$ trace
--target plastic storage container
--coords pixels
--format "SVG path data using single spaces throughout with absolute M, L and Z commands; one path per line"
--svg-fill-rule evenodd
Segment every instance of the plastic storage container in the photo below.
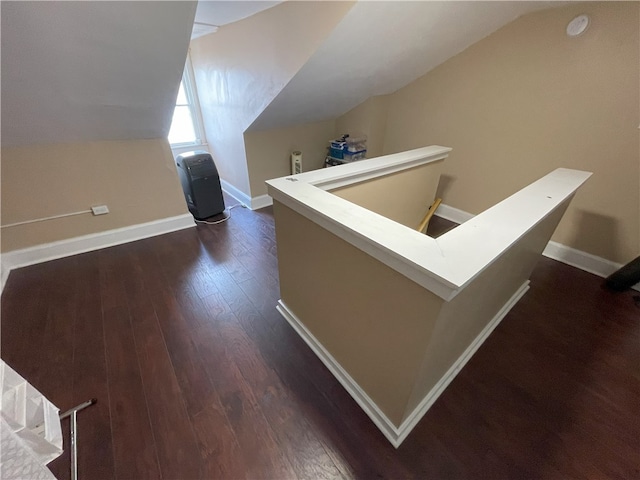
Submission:
M 345 141 L 336 140 L 330 142 L 329 149 L 329 156 L 338 159 L 343 159 L 344 152 L 347 150 L 347 142 Z
M 347 151 L 351 153 L 355 153 L 364 151 L 366 152 L 367 147 L 366 143 L 367 139 L 366 135 L 362 135 L 358 136 L 350 136 L 346 138 Z

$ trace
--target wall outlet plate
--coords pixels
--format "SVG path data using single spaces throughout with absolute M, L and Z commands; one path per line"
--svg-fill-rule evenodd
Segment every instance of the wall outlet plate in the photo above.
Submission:
M 108 214 L 109 212 L 107 205 L 98 205 L 100 206 L 95 206 L 91 207 L 92 212 L 94 216 Z

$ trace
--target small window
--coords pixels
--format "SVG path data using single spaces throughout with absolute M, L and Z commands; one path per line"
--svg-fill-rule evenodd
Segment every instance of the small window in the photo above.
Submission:
M 197 96 L 190 65 L 189 59 L 187 59 L 175 106 L 171 127 L 168 135 L 168 139 L 172 147 L 176 147 L 194 145 L 201 145 L 205 144 L 202 126 L 200 119 L 199 107 L 197 101 Z

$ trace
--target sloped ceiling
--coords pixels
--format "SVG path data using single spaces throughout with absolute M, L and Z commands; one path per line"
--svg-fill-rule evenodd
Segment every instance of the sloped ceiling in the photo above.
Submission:
M 566 2 L 486 1 L 360 1 L 353 7 L 323 44 L 251 126 L 248 130 L 265 130 L 335 118 L 345 113 L 371 96 L 391 93 L 415 80 L 446 60 L 523 14 L 536 10 L 562 5 Z
M 186 1 L 166 2 L 57 2 L 3 2 L 1 6 L 2 76 L 2 146 L 13 146 L 33 144 L 78 142 L 100 140 L 119 140 L 166 137 L 169 129 L 177 92 L 185 61 L 197 2 Z
M 207 34 L 216 32 L 218 27 L 238 21 L 272 7 L 283 1 L 274 1 L 260 0 L 256 1 L 246 0 L 218 1 L 200 0 L 198 3 L 193 31 L 191 36 L 191 40 Z

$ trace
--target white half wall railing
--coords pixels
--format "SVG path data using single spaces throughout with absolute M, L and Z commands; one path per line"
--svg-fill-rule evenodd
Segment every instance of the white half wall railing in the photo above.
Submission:
M 267 181 L 268 193 L 273 197 L 280 276 L 281 299 L 277 308 L 395 447 L 399 446 L 468 360 L 529 287 L 529 276 L 578 188 L 592 175 L 588 172 L 559 168 L 435 240 L 361 205 L 380 205 L 370 199 L 372 194 L 394 201 L 397 209 L 405 209 L 414 201 L 415 191 L 409 192 L 392 176 L 403 174 L 428 176 L 425 168 L 438 173 L 451 148 L 433 146 Z M 359 189 L 360 206 L 340 197 L 340 188 Z M 327 296 L 317 294 L 321 285 Z

